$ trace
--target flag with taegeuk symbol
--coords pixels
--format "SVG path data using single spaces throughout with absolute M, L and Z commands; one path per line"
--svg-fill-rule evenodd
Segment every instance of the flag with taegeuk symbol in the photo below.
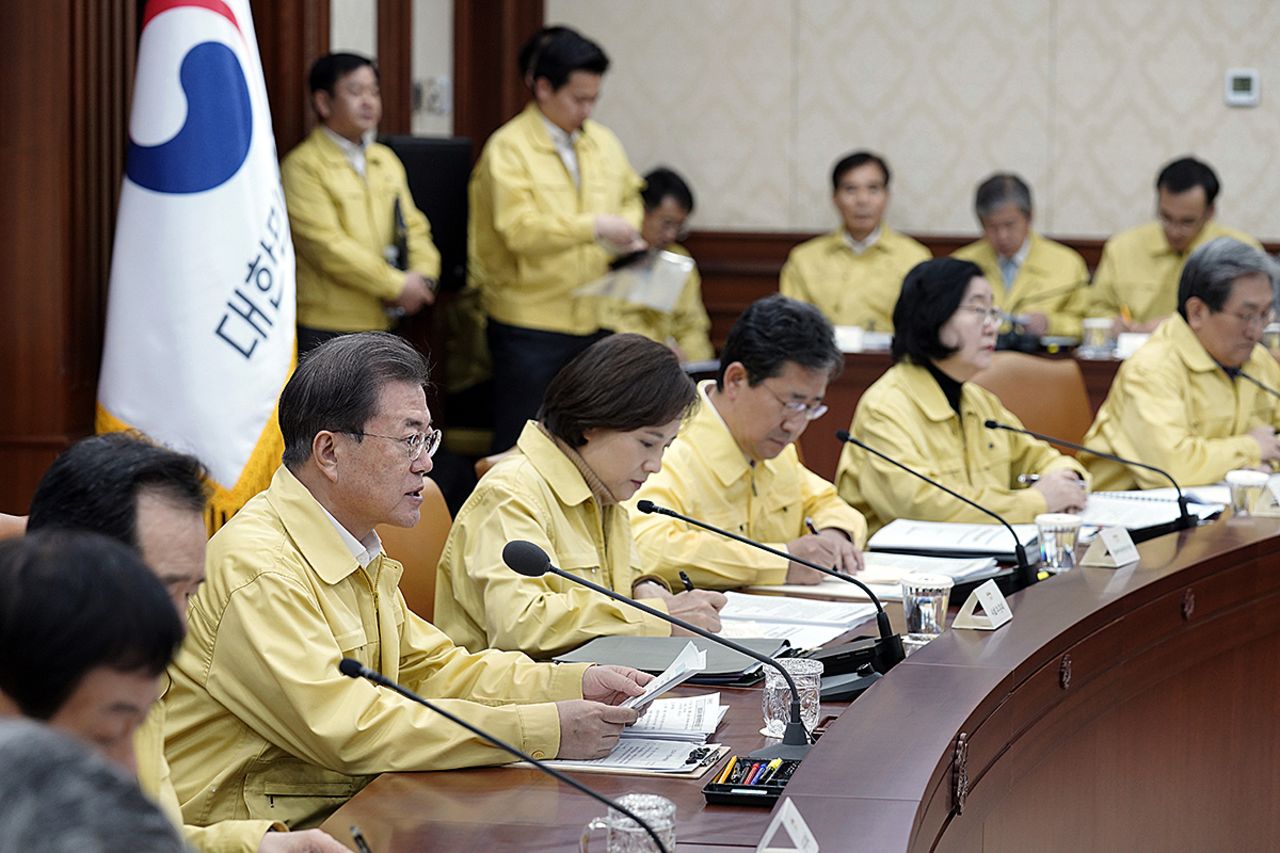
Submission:
M 134 430 L 159 443 L 196 456 L 209 468 L 212 491 L 208 517 L 211 532 L 268 483 L 281 459 L 282 443 L 276 419 L 276 402 L 295 361 L 295 264 L 262 70 L 248 0 L 149 0 L 143 13 L 125 167 L 111 269 L 104 351 L 98 394 L 97 431 Z

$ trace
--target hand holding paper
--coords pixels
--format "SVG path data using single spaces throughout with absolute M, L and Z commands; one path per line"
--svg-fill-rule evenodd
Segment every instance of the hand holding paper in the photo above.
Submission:
M 630 708 L 640 709 L 659 696 L 706 669 L 706 652 L 699 649 L 692 643 L 688 643 L 667 669 L 649 682 L 642 694 L 625 700 L 621 706 Z

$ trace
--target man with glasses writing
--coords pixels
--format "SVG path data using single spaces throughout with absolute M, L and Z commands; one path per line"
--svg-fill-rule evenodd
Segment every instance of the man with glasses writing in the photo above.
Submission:
M 1261 251 L 1231 238 L 1217 238 L 1194 251 L 1188 258 L 1179 283 L 1177 312 L 1163 322 L 1145 345 L 1122 366 L 1083 444 L 1163 468 L 1184 486 L 1219 482 L 1229 470 L 1252 467 L 1270 470 L 1280 453 L 1275 431 L 1280 422 L 1280 365 L 1260 343 L 1265 327 L 1273 318 L 1275 263 Z M 1094 477 L 1095 488 L 1105 490 L 1158 487 L 1165 484 L 1157 474 L 1085 455 L 1083 460 Z
M 267 490 L 251 500 L 208 544 L 205 582 L 190 600 L 187 637 L 170 670 L 166 748 L 185 818 L 200 824 L 229 819 L 270 818 L 296 828 L 314 825 L 384 770 L 434 770 L 506 762 L 507 755 L 389 690 L 339 674 L 338 662 L 347 656 L 450 708 L 455 714 L 538 757 L 589 758 L 605 755 L 637 712 L 615 704 L 639 692 L 649 677 L 628 668 L 537 664 L 521 653 L 491 651 L 469 654 L 407 608 L 397 586 L 403 568 L 383 553 L 376 525 L 415 526 L 420 519 L 423 484 L 440 437 L 426 404 L 427 364 L 407 342 L 387 333 L 369 331 L 321 343 L 301 364 L 282 392 L 278 412 L 285 443 L 284 462 Z
M 758 300 L 737 320 L 722 351 L 719 376 L 699 384 L 700 406 L 667 452 L 661 471 L 648 478 L 630 503 L 645 499 L 796 555 L 849 573 L 861 567 L 860 544 L 865 540 L 866 520 L 841 500 L 832 485 L 801 465 L 794 444 L 810 423 L 827 411 L 823 401 L 828 383 L 844 366 L 830 324 L 815 307 L 777 295 Z M 643 568 L 677 584 L 682 569 L 698 587 L 723 588 L 752 584 L 817 583 L 823 575 L 800 565 L 661 515 L 647 515 L 631 508 L 632 529 Z

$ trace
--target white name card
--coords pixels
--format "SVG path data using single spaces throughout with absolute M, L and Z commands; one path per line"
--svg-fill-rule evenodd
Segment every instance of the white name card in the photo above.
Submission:
M 1256 501 L 1250 514 L 1260 517 L 1280 517 L 1280 479 L 1271 478 L 1266 487 Z
M 1101 528 L 1097 537 L 1091 544 L 1079 563 L 1083 566 L 1112 568 L 1140 561 L 1140 555 L 1127 529 L 1117 526 Z
M 951 628 L 983 630 L 993 631 L 1012 620 L 1012 613 L 1006 600 L 994 580 L 988 580 L 974 590 L 964 604 L 953 621 Z M 980 604 L 982 614 L 975 613 Z
M 819 847 L 810 829 L 791 799 L 788 797 L 783 799 L 781 805 L 763 836 L 757 848 L 757 853 L 787 853 L 793 850 L 802 853 L 818 853 Z M 784 829 L 794 847 L 788 848 L 773 846 L 772 842 L 780 829 Z

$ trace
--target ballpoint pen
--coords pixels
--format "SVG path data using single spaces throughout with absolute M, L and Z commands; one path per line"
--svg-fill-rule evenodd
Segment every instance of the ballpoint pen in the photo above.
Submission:
M 350 831 L 354 842 L 359 853 L 371 853 L 371 850 L 358 826 L 352 824 Z
M 1040 475 L 1036 474 L 1022 474 L 1017 477 L 1017 482 L 1021 485 L 1030 485 L 1034 484 L 1040 480 Z
M 691 580 L 684 570 L 679 571 L 679 576 L 685 591 L 693 591 L 695 588 Z
M 805 517 L 804 522 L 805 526 L 811 534 L 815 535 L 819 535 L 819 532 L 814 523 L 811 517 Z

